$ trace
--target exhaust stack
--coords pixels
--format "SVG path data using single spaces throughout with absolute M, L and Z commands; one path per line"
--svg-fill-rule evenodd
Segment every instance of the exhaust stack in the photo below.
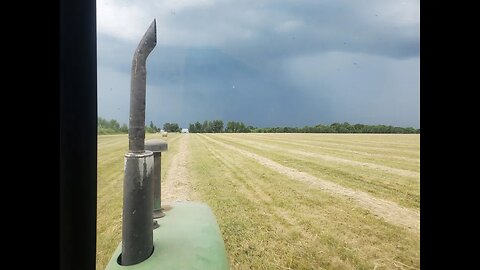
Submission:
M 156 20 L 154 20 L 142 38 L 136 50 L 132 61 L 131 78 L 130 112 L 129 125 L 129 152 L 136 153 L 140 153 L 144 151 L 145 129 L 145 111 L 146 89 L 146 60 L 150 53 L 156 45 Z
M 153 192 L 153 179 L 154 157 L 152 151 L 145 151 L 145 110 L 146 88 L 146 59 L 156 45 L 156 21 L 154 20 L 142 38 L 135 52 L 132 63 L 131 78 L 130 112 L 129 125 L 129 151 L 125 156 L 125 164 L 123 208 L 122 233 L 122 251 L 119 264 L 126 266 L 137 264 L 147 259 L 153 252 L 153 207 L 154 203 Z

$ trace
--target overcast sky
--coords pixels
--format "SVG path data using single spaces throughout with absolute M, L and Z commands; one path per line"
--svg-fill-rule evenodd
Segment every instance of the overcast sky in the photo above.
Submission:
M 196 121 L 220 119 L 224 121 L 242 121 L 246 124 L 260 127 L 313 125 L 340 122 L 420 127 L 420 91 L 419 30 L 420 4 L 418 0 L 244 0 L 240 1 L 226 0 L 97 0 L 98 94 L 98 116 L 128 124 L 130 89 L 130 69 L 134 51 L 144 33 L 153 20 L 157 19 L 157 45 L 147 60 L 147 88 L 146 125 L 151 121 L 161 127 L 166 122 L 176 122 L 183 128 Z

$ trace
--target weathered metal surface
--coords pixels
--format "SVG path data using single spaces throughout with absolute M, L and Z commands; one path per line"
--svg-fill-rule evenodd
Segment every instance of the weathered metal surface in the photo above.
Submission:
M 119 265 L 118 261 L 121 251 L 120 244 L 117 248 L 107 266 L 105 270 L 118 270 L 122 269 L 137 270 L 164 270 L 201 269 L 224 270 L 229 269 L 229 263 L 222 236 L 214 215 L 210 208 L 205 203 L 191 202 L 179 202 L 171 205 L 172 209 L 170 209 L 165 217 L 157 220 L 160 226 L 153 231 L 153 236 L 154 250 L 151 256 L 140 264 L 125 266 Z
M 149 150 L 155 153 L 158 152 L 164 152 L 168 150 L 168 144 L 166 141 L 158 139 L 151 139 L 145 141 L 145 149 L 148 150 Z
M 122 254 L 120 262 L 124 266 L 137 264 L 148 258 L 153 253 L 153 173 L 154 161 L 153 152 L 144 150 L 145 126 L 146 71 L 146 59 L 156 44 L 156 22 L 154 20 L 142 38 L 135 52 L 132 63 L 131 80 L 130 110 L 129 127 L 129 152 L 125 156 L 125 164 L 122 233 Z
M 124 193 L 123 204 L 122 243 L 122 265 L 132 265 L 143 261 L 151 255 L 153 247 L 153 218 L 152 214 L 153 210 L 153 171 L 154 161 L 153 152 L 149 151 L 142 153 L 126 153 L 125 158 Z
M 162 211 L 161 202 L 161 152 L 167 151 L 169 145 L 165 141 L 157 139 L 153 139 L 145 141 L 145 149 L 154 152 L 154 168 L 153 177 L 154 187 L 153 185 L 154 198 L 153 217 L 154 219 L 164 217 L 165 213 Z
M 156 21 L 154 20 L 142 38 L 136 50 L 132 61 L 131 78 L 130 110 L 129 127 L 129 152 L 141 152 L 144 150 L 145 128 L 145 110 L 146 88 L 146 59 L 156 45 Z

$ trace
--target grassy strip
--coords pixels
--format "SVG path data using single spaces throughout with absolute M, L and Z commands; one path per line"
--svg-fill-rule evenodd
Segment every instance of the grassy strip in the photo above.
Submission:
M 209 137 L 268 158 L 288 167 L 291 167 L 323 179 L 329 180 L 349 188 L 360 190 L 368 193 L 376 197 L 393 201 L 403 206 L 416 209 L 420 208 L 420 188 L 419 179 L 408 177 L 404 177 L 367 168 L 332 162 L 297 155 L 293 155 L 280 151 L 274 151 L 249 145 L 239 140 L 235 140 L 230 136 L 226 137 L 222 134 L 208 135 Z
M 250 136 L 250 134 L 241 134 L 243 135 L 231 137 L 235 140 L 243 140 L 258 144 L 259 143 L 277 147 L 287 150 L 302 151 L 327 155 L 350 160 L 379 164 L 395 168 L 419 172 L 420 166 L 420 162 L 419 158 L 415 158 L 409 157 L 401 153 L 392 152 L 386 153 L 383 149 L 382 153 L 377 150 L 369 148 L 366 150 L 360 151 L 351 149 L 348 145 L 344 145 L 329 146 L 317 145 L 314 144 L 322 141 L 301 142 L 293 139 L 277 139 L 264 136 Z M 229 134 L 225 134 L 224 136 L 230 137 L 233 135 Z
M 293 181 L 252 161 L 217 145 L 209 142 L 197 135 L 192 134 L 190 149 L 191 157 L 189 169 L 194 180 L 193 185 L 200 198 L 208 203 L 216 214 L 226 245 L 233 269 L 374 269 L 394 269 L 397 262 L 419 269 L 419 236 L 399 227 L 391 225 L 343 199 L 332 196 L 320 190 L 311 188 L 306 184 Z

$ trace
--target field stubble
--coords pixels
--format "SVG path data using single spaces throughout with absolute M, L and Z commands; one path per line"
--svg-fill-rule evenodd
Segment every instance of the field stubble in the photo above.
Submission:
M 419 135 L 342 135 L 296 134 L 187 134 L 169 134 L 169 151 L 162 155 L 162 196 L 167 199 L 192 199 L 206 202 L 214 211 L 224 238 L 232 269 L 419 269 L 420 253 L 419 224 Z M 121 237 L 121 218 L 123 167 L 123 158 L 128 142 L 126 136 L 99 136 L 97 251 L 97 269 L 103 269 Z M 358 198 L 359 194 L 373 202 L 393 207 L 393 219 L 387 215 L 361 203 Z M 331 187 L 339 188 L 344 194 L 332 191 Z M 402 219 L 397 214 L 408 214 Z M 405 222 L 394 222 L 396 218 Z

